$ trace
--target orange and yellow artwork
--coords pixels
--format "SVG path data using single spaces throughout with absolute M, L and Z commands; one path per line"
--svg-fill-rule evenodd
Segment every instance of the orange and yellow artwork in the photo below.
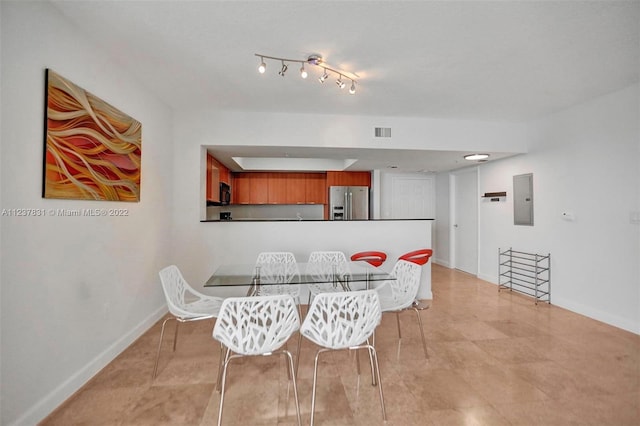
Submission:
M 142 127 L 140 123 L 94 95 L 88 92 L 48 68 L 46 74 L 46 91 L 45 146 L 43 198 L 121 201 L 136 202 L 140 200 L 141 156 Z

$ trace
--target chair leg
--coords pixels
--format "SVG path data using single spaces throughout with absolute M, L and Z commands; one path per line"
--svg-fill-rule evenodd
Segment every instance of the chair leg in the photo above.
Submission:
M 293 357 L 289 351 L 282 351 L 287 356 L 288 360 L 288 366 L 291 373 L 292 377 L 294 392 L 298 425 L 301 426 L 301 422 L 300 409 L 297 389 L 296 378 L 296 373 L 294 369 Z
M 221 422 L 223 411 L 224 394 L 225 390 L 226 378 L 227 368 L 230 361 L 233 357 L 229 357 L 230 349 L 227 349 L 225 357 L 225 361 L 223 366 L 222 377 L 222 382 L 220 394 L 220 404 L 218 418 L 218 426 L 221 426 Z
M 400 319 L 400 311 L 396 311 L 398 312 L 395 312 L 398 332 L 398 336 L 397 355 L 397 360 L 399 361 L 400 360 L 400 356 L 402 337 Z
M 231 360 L 235 358 L 245 357 L 245 355 L 238 354 L 230 355 L 231 351 L 228 347 L 224 357 L 224 362 L 222 370 L 222 374 L 220 394 L 220 403 L 218 417 L 218 426 L 221 426 L 223 412 L 224 396 L 226 385 L 227 370 Z M 296 406 L 296 410 L 298 425 L 301 426 L 301 419 L 299 402 L 294 367 L 293 358 L 290 352 L 286 350 L 280 351 L 288 357 L 288 371 L 293 380 L 294 394 Z
M 316 389 L 317 381 L 317 377 L 318 361 L 320 353 L 328 351 L 325 349 L 319 349 L 317 352 L 314 363 L 314 368 L 313 379 L 312 390 L 311 413 L 310 422 L 310 426 L 313 426 L 314 422 L 315 407 Z
M 218 369 L 216 385 L 216 391 L 220 391 L 221 390 L 221 386 L 222 372 L 224 364 L 225 356 L 224 346 L 220 341 L 220 353 Z
M 373 359 L 370 353 L 369 354 L 370 364 L 371 368 L 372 380 L 372 386 L 376 386 L 375 369 Z M 356 365 L 358 377 L 358 381 L 361 373 L 361 369 L 359 355 L 359 349 L 355 349 Z
M 428 355 L 425 336 L 424 334 L 423 325 L 421 318 L 419 309 L 418 309 L 414 307 L 412 309 L 415 311 L 417 316 L 420 329 L 423 348 L 425 356 L 425 358 L 429 359 Z
M 359 349 L 367 349 L 371 360 L 372 374 L 376 376 L 376 381 L 379 388 L 380 399 L 381 403 L 383 419 L 385 421 L 387 420 L 384 402 L 384 398 L 379 367 L 376 350 L 367 340 L 367 344 L 354 348 L 357 356 Z M 314 362 L 314 366 L 312 390 L 311 412 L 310 419 L 310 426 L 314 426 L 316 392 L 317 386 L 317 374 L 319 358 L 320 353 L 329 351 L 332 349 L 318 349 Z
M 175 320 L 174 316 L 169 318 L 166 318 L 163 322 L 161 330 L 160 340 L 158 346 L 157 352 L 152 378 L 156 379 L 155 378 L 157 374 L 157 370 L 159 359 L 165 328 L 167 321 L 171 320 Z M 175 351 L 175 346 L 174 349 Z
M 180 322 L 181 321 L 177 321 L 176 324 L 176 326 L 174 334 L 173 350 L 175 353 L 177 342 L 178 334 L 178 330 Z
M 368 352 L 370 363 L 372 378 L 372 386 L 374 386 L 377 384 L 376 379 L 376 367 L 375 367 L 373 358 L 370 351 L 368 351 Z M 367 338 L 367 345 L 369 345 L 369 341 Z
M 302 334 L 298 330 L 298 338 L 296 354 L 295 363 L 295 370 L 297 376 L 298 371 L 300 354 L 302 338 Z M 298 304 L 298 309 L 300 317 L 300 321 L 302 322 L 302 312 L 300 304 Z
M 383 420 L 385 421 L 387 420 L 385 407 L 384 400 L 382 385 L 380 374 L 379 366 L 378 362 L 377 353 L 374 347 L 370 345 L 367 345 L 370 353 L 375 363 L 376 369 L 375 367 L 376 372 L 378 385 L 379 389 L 380 399 L 382 411 Z

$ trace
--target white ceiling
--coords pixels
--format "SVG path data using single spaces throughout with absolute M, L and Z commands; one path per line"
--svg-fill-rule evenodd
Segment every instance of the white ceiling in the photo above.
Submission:
M 230 110 L 446 118 L 518 122 L 534 119 L 639 82 L 640 64 L 640 1 L 375 1 L 53 1 L 56 7 L 161 99 L 175 109 L 218 108 Z M 320 70 L 310 69 L 310 78 L 303 80 L 298 75 L 299 64 L 291 66 L 285 78 L 278 75 L 280 62 L 268 61 L 265 75 L 258 74 L 255 53 L 302 60 L 312 53 L 320 53 L 329 65 L 359 75 L 357 95 L 349 95 L 347 89 L 340 91 L 333 76 L 324 85 L 317 82 Z M 460 153 L 448 153 L 415 152 L 413 156 L 398 154 L 398 161 L 415 161 L 418 154 L 434 158 L 451 168 L 459 167 Z M 345 155 L 334 150 L 326 155 Z

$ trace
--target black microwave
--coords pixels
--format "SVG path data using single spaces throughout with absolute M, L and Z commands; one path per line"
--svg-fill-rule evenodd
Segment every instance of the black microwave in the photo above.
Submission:
M 231 190 L 230 186 L 226 183 L 222 182 L 220 182 L 220 205 L 229 205 L 231 200 Z

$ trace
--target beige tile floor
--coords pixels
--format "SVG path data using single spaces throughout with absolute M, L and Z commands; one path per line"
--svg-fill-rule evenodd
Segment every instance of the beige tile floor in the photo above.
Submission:
M 389 425 L 640 425 L 640 337 L 546 303 L 537 306 L 528 297 L 497 290 L 496 286 L 463 273 L 433 264 L 432 271 L 434 297 L 431 308 L 421 312 L 428 341 L 429 359 L 423 357 L 415 314 L 401 314 L 403 341 L 398 350 L 395 317 L 386 313 L 376 335 Z M 211 339 L 212 321 L 182 325 L 176 352 L 171 352 L 172 332 L 163 348 L 157 379 L 150 379 L 161 323 L 156 324 L 79 391 L 44 420 L 40 425 L 216 425 L 220 397 L 215 389 L 219 346 Z M 295 410 L 283 358 L 260 357 L 242 360 L 230 366 L 223 422 L 228 425 L 287 425 L 296 423 Z M 346 351 L 327 354 L 321 358 L 316 409 L 316 425 L 366 425 L 383 424 L 377 391 L 371 384 L 367 358 L 361 353 L 362 375 L 358 378 L 354 353 Z M 309 424 L 313 363 L 316 347 L 303 340 L 298 383 L 303 423 Z M 288 347 L 295 348 L 296 334 Z

